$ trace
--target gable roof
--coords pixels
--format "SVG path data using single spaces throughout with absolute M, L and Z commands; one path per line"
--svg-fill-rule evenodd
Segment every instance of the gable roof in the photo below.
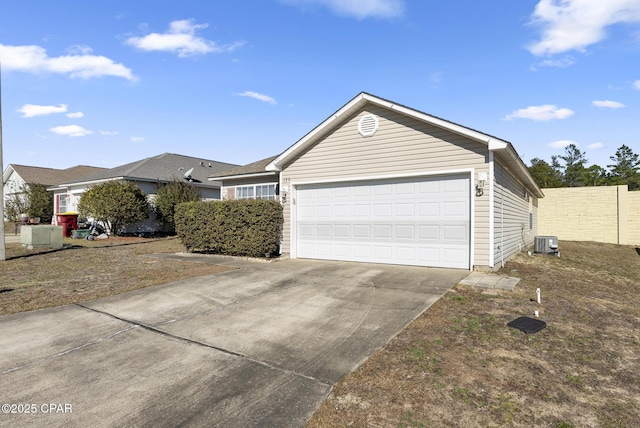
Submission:
M 91 184 L 113 180 L 125 180 L 148 181 L 152 182 L 163 181 L 181 180 L 185 178 L 185 174 L 189 172 L 193 183 L 200 186 L 211 187 L 217 187 L 214 183 L 210 183 L 207 179 L 210 174 L 228 169 L 238 165 L 200 158 L 168 153 L 164 153 L 159 155 L 126 164 L 74 180 L 61 183 L 61 186 Z
M 265 168 L 269 171 L 280 171 L 288 164 L 317 143 L 325 136 L 339 126 L 343 120 L 360 110 L 368 103 L 401 113 L 407 116 L 441 128 L 487 145 L 489 150 L 494 152 L 536 197 L 544 197 L 542 191 L 529 172 L 526 166 L 515 150 L 510 142 L 499 138 L 405 106 L 376 96 L 365 92 L 362 92 L 355 97 L 287 149 Z
M 19 175 L 27 184 L 41 184 L 47 186 L 51 186 L 66 181 L 75 179 L 92 174 L 98 173 L 107 169 L 105 168 L 95 167 L 91 166 L 81 165 L 76 166 L 65 169 L 60 169 L 10 164 L 5 173 L 5 182 L 8 177 L 9 168 Z
M 222 171 L 221 173 L 209 176 L 209 180 L 216 180 L 220 181 L 237 178 L 244 178 L 262 176 L 276 175 L 278 171 L 267 171 L 266 168 L 272 161 L 276 159 L 279 155 L 275 155 L 246 165 L 237 167 Z

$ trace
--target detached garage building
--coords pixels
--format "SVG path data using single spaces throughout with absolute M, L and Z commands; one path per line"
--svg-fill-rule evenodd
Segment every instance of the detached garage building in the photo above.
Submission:
M 544 195 L 509 142 L 366 93 L 361 93 L 267 165 L 264 172 L 279 173 L 279 197 L 284 206 L 285 219 L 281 252 L 293 258 L 308 258 L 485 270 L 499 268 L 507 258 L 532 245 L 536 234 L 538 199 Z M 216 177 L 225 187 L 224 178 Z

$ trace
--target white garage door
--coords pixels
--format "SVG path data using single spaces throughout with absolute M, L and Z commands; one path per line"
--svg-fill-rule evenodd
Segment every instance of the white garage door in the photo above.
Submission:
M 306 185 L 297 187 L 296 202 L 296 250 L 298 258 L 307 258 L 439 267 L 462 268 L 468 269 L 470 265 L 470 180 L 468 176 L 438 176 L 371 181 Z

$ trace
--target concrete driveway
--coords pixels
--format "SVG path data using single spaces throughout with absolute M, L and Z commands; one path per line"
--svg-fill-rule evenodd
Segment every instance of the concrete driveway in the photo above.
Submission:
M 160 426 L 289 427 L 302 426 L 338 381 L 388 341 L 466 275 L 467 271 L 306 260 L 289 260 L 270 263 L 253 263 L 217 258 L 216 263 L 242 265 L 238 270 L 177 282 L 76 305 L 0 317 L 0 426 Z

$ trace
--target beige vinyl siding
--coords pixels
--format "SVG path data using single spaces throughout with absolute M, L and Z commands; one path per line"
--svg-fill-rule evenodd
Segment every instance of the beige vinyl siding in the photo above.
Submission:
M 510 257 L 533 244 L 533 240 L 536 233 L 537 215 L 537 199 L 529 195 L 525 188 L 500 162 L 496 160 L 494 168 L 494 266 L 498 268 Z M 532 229 L 530 229 L 529 213 L 532 212 Z
M 284 167 L 282 174 L 282 186 L 289 186 L 304 183 L 322 182 L 363 178 L 389 177 L 414 174 L 418 175 L 444 173 L 458 171 L 488 172 L 488 151 L 486 145 L 384 108 L 369 106 L 345 120 L 306 152 Z M 471 264 L 489 265 L 489 224 L 488 220 L 489 200 L 487 191 L 483 197 L 472 196 L 475 215 L 472 221 L 474 225 L 474 259 Z M 379 130 L 371 137 L 362 137 L 358 132 L 358 121 L 364 115 L 370 113 L 378 116 Z M 283 253 L 290 252 L 290 210 L 291 196 L 285 204 L 285 223 L 283 233 Z M 475 183 L 475 175 L 470 182 Z

